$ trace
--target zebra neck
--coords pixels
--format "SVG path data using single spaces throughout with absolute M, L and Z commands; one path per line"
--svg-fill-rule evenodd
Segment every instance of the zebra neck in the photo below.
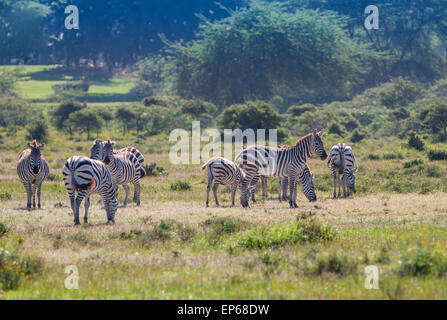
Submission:
M 304 159 L 304 162 L 307 162 L 307 159 L 312 155 L 312 151 L 310 147 L 310 138 L 307 138 L 300 141 L 292 148 L 297 156 L 300 156 L 303 161 Z

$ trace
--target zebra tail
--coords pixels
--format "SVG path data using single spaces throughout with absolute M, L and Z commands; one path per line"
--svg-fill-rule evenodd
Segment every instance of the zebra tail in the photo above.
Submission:
M 142 166 L 139 170 L 140 176 L 140 178 L 143 178 L 147 176 L 145 171 L 143 167 Z
M 209 161 L 204 164 L 201 168 L 202 171 L 206 169 L 210 163 L 211 162 L 211 158 Z

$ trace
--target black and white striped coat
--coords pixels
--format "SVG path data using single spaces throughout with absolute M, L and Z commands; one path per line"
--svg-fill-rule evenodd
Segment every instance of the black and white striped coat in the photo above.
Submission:
M 333 194 L 334 200 L 337 196 L 336 190 L 338 184 L 338 197 L 342 197 L 341 196 L 340 184 L 343 188 L 343 194 L 345 198 L 356 192 L 355 181 L 355 177 L 354 173 L 357 172 L 357 168 L 355 168 L 355 158 L 351 147 L 344 143 L 338 143 L 332 147 L 331 151 L 327 160 L 327 165 L 331 171 L 334 180 L 334 190 Z
M 129 193 L 129 183 L 133 184 L 135 189 L 134 194 L 134 200 L 139 207 L 140 203 L 140 190 L 141 188 L 139 180 L 144 176 L 144 171 L 139 164 L 138 160 L 132 153 L 114 153 L 113 147 L 116 142 L 108 140 L 104 145 L 104 162 L 111 174 L 113 183 L 117 187 L 122 184 L 126 191 L 126 196 L 123 205 L 126 206 Z
M 219 206 L 219 202 L 217 196 L 217 190 L 219 185 L 226 185 L 230 186 L 231 192 L 231 196 L 232 206 L 234 206 L 234 201 L 236 189 L 241 186 L 243 180 L 245 175 L 242 169 L 237 165 L 233 162 L 224 158 L 218 157 L 214 157 L 204 164 L 201 168 L 203 170 L 207 169 L 207 179 L 208 177 L 207 192 L 206 205 L 208 208 L 209 202 L 209 194 L 211 187 L 212 181 L 214 180 L 213 192 L 215 200 L 217 206 Z
M 139 175 L 139 179 L 143 178 L 146 174 L 144 168 L 144 156 L 137 148 L 133 147 L 126 147 L 119 150 L 114 150 L 112 145 L 112 152 L 114 156 L 118 159 L 123 159 L 124 162 L 127 157 L 129 163 L 134 164 L 135 170 Z M 108 141 L 95 140 L 91 148 L 91 158 L 103 161 L 105 161 L 105 146 Z M 120 182 L 116 184 L 121 184 L 125 190 L 124 206 L 126 206 L 128 198 L 130 191 L 128 184 L 126 184 L 130 181 L 135 185 L 133 201 L 137 202 L 138 206 L 140 203 L 140 187 L 139 182 L 136 184 L 129 180 L 128 182 Z M 112 174 L 112 178 L 116 181 L 125 181 L 127 180 L 118 177 L 114 177 L 115 171 Z M 127 174 L 123 173 L 122 176 L 130 176 Z
M 41 208 L 41 188 L 43 181 L 49 176 L 49 166 L 47 161 L 43 157 L 41 151 L 45 145 L 43 144 L 37 145 L 36 139 L 32 143 L 28 143 L 29 148 L 21 152 L 17 166 L 17 173 L 25 188 L 27 193 L 27 209 L 31 211 L 31 196 L 32 200 L 33 208 L 36 208 L 35 195 L 37 188 L 38 208 Z
M 111 174 L 104 164 L 100 161 L 81 156 L 73 156 L 66 161 L 63 170 L 63 180 L 69 196 L 71 205 L 74 215 L 74 220 L 75 224 L 80 224 L 79 219 L 79 206 L 85 197 L 85 208 L 84 223 L 88 223 L 88 210 L 90 203 L 89 198 L 91 194 L 98 193 L 102 196 L 104 206 L 106 210 L 108 223 L 115 223 L 115 214 L 117 210 L 118 204 L 116 196 L 116 189 L 113 184 Z
M 304 168 L 308 158 L 314 153 L 318 154 L 322 160 L 326 160 L 327 156 L 321 136 L 322 132 L 315 131 L 309 134 L 298 141 L 295 146 L 287 148 L 276 148 L 261 146 L 252 146 L 245 149 L 237 156 L 235 161 L 244 171 L 246 175 L 241 188 L 241 203 L 243 207 L 249 207 L 248 203 L 250 192 L 250 187 L 252 179 L 258 174 L 267 177 L 283 177 L 287 176 L 289 179 L 289 191 L 290 189 L 289 203 L 291 208 L 297 208 L 296 200 L 297 192 L 296 193 L 297 177 Z M 316 198 L 311 200 L 316 201 Z

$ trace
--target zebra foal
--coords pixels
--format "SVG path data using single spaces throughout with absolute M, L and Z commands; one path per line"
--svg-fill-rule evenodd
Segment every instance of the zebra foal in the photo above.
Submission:
M 17 166 L 17 173 L 25 188 L 27 193 L 27 209 L 31 211 L 31 196 L 32 200 L 33 208 L 36 208 L 35 195 L 37 188 L 38 208 L 41 208 L 41 186 L 43 182 L 49 175 L 49 166 L 47 161 L 43 157 L 41 151 L 44 147 L 45 144 L 38 145 L 36 140 L 33 140 L 32 143 L 27 143 L 28 149 L 23 150 L 19 156 L 19 160 Z
M 351 194 L 356 192 L 355 181 L 355 177 L 354 173 L 359 170 L 355 167 L 355 158 L 351 147 L 344 143 L 339 143 L 333 146 L 329 155 L 327 162 L 327 166 L 331 171 L 334 180 L 334 187 L 333 198 L 336 199 L 337 197 L 337 184 L 338 186 L 338 198 L 342 197 L 341 196 L 341 190 L 340 185 L 343 189 L 343 196 L 348 198 Z
M 217 207 L 219 203 L 217 196 L 217 189 L 220 184 L 225 185 L 229 185 L 231 190 L 231 196 L 232 206 L 234 206 L 234 201 L 236 189 L 240 187 L 245 175 L 243 170 L 233 162 L 224 158 L 218 157 L 213 157 L 200 168 L 203 170 L 207 169 L 207 179 L 208 177 L 206 206 L 209 207 L 209 196 L 211 185 L 214 179 L 213 193 Z

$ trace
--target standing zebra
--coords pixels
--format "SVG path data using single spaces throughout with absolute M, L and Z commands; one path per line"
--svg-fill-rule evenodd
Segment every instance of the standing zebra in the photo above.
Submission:
M 119 150 L 113 150 L 112 146 L 112 153 L 120 158 L 124 157 L 128 159 L 130 163 L 134 165 L 136 170 L 139 174 L 139 178 L 143 178 L 146 174 L 143 166 L 144 158 L 143 154 L 139 150 L 134 147 L 126 147 Z M 94 140 L 91 150 L 91 158 L 103 161 L 105 161 L 105 149 L 106 141 L 98 140 Z M 138 190 L 134 183 L 135 188 L 133 201 L 139 205 L 139 184 L 138 186 Z M 128 196 L 130 191 L 127 183 L 122 183 L 123 187 L 126 193 L 124 204 L 126 207 Z
M 130 153 L 115 153 L 113 149 L 115 142 L 108 140 L 104 145 L 104 162 L 108 169 L 109 169 L 112 176 L 113 183 L 118 189 L 118 185 L 122 185 L 125 188 L 126 194 L 123 205 L 126 206 L 129 194 L 129 188 L 128 183 L 132 183 L 134 186 L 134 202 L 136 202 L 138 207 L 140 204 L 140 185 L 139 181 L 145 174 L 144 169 L 139 164 L 137 157 Z
M 349 197 L 351 194 L 356 192 L 355 183 L 355 177 L 354 173 L 357 172 L 357 168 L 354 168 L 355 164 L 355 160 L 353 152 L 351 147 L 344 143 L 339 143 L 333 146 L 329 155 L 327 162 L 327 164 L 332 173 L 334 180 L 334 188 L 333 199 L 337 198 L 336 188 L 338 184 L 338 197 L 342 197 L 341 196 L 340 184 L 343 188 L 343 193 L 344 197 Z M 340 182 L 340 175 L 344 175 L 343 176 Z
M 63 179 L 70 198 L 71 207 L 74 214 L 74 222 L 76 225 L 80 224 L 79 219 L 79 207 L 85 196 L 85 208 L 84 223 L 88 223 L 88 210 L 90 203 L 89 198 L 92 193 L 100 193 L 102 197 L 107 214 L 108 224 L 115 223 L 114 219 L 118 204 L 116 196 L 116 189 L 112 183 L 112 178 L 110 172 L 102 162 L 81 156 L 73 156 L 66 161 L 63 170 Z M 75 199 L 75 191 L 77 191 L 77 195 Z
M 297 208 L 296 199 L 297 191 L 296 193 L 297 176 L 304 170 L 307 160 L 313 153 L 317 153 L 323 161 L 327 158 L 327 154 L 324 148 L 324 144 L 321 138 L 322 133 L 315 130 L 298 141 L 295 146 L 284 148 L 276 148 L 261 146 L 252 146 L 245 149 L 237 156 L 235 161 L 244 171 L 246 175 L 243 181 L 241 189 L 241 203 L 243 207 L 249 207 L 248 203 L 250 192 L 249 188 L 254 177 L 258 174 L 268 177 L 288 177 L 290 183 L 289 190 L 290 188 L 289 203 L 291 208 Z
M 220 184 L 225 185 L 229 185 L 231 190 L 231 196 L 232 206 L 234 206 L 234 201 L 236 189 L 241 186 L 243 180 L 245 176 L 244 171 L 232 161 L 219 157 L 214 157 L 202 166 L 201 169 L 204 170 L 207 168 L 207 179 L 208 177 L 206 206 L 209 207 L 209 194 L 213 178 L 215 181 L 213 188 L 213 192 L 215 200 L 217 206 L 219 206 L 217 195 L 217 189 Z
M 41 150 L 45 144 L 38 145 L 36 140 L 34 140 L 26 145 L 30 148 L 20 152 L 17 168 L 17 172 L 27 192 L 27 209 L 31 211 L 31 197 L 32 195 L 33 208 L 36 208 L 35 197 L 36 189 L 37 187 L 38 208 L 41 208 L 41 188 L 42 182 L 49 176 L 49 166 L 46 160 L 42 156 Z

